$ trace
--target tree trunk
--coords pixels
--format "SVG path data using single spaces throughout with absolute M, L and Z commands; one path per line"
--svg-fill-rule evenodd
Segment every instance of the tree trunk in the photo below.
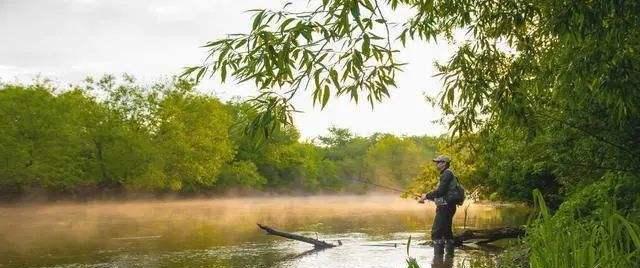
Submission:
M 303 236 L 285 232 L 279 231 L 264 225 L 257 223 L 258 227 L 266 231 L 270 235 L 274 235 L 303 242 L 308 243 L 314 245 L 314 249 L 320 249 L 336 247 L 337 246 L 326 242 L 311 238 Z

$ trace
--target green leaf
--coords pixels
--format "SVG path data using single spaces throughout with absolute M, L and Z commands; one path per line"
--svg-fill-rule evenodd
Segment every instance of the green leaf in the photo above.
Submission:
M 314 81 L 317 89 L 318 88 L 319 90 L 320 86 L 320 81 L 319 77 L 321 72 L 323 71 L 319 69 L 314 72 Z
M 363 6 L 372 12 L 374 12 L 374 7 L 370 0 L 362 0 L 360 1 L 363 5 Z
M 206 69 L 204 68 L 200 68 L 200 69 L 196 76 L 196 83 L 200 81 L 202 77 L 203 76 Z
M 260 25 L 264 15 L 265 10 L 261 10 L 256 16 L 254 19 L 252 27 L 252 30 L 255 31 Z
M 307 42 L 311 42 L 313 39 L 311 31 L 303 30 L 302 29 L 301 33 L 303 36 L 307 41 Z
M 233 47 L 236 49 L 240 48 L 241 47 L 247 43 L 247 39 L 242 39 Z
M 353 86 L 349 86 L 348 88 L 347 86 L 347 91 L 350 91 L 351 95 L 351 97 L 357 104 L 358 102 L 358 96 L 357 87 Z
M 219 40 L 212 42 L 210 42 L 203 46 L 204 47 L 212 47 L 228 41 L 230 39 L 221 39 L 223 40 Z
M 315 59 L 314 59 L 317 63 L 321 63 L 324 59 L 325 58 L 327 57 L 328 53 L 323 53 L 319 58 Z
M 338 79 L 338 73 L 335 69 L 331 69 L 329 73 L 332 80 L 335 85 L 335 86 L 338 90 L 340 87 Z
M 347 61 L 343 69 L 344 70 L 342 78 L 342 81 L 345 81 L 351 71 L 351 61 Z
M 197 70 L 202 67 L 196 66 L 194 67 L 189 67 L 185 68 L 184 72 L 182 73 L 180 77 L 182 78 L 186 77 L 190 75 L 196 70 Z
M 370 55 L 370 42 L 369 35 L 365 34 L 363 36 L 362 49 L 362 53 L 367 57 L 371 56 Z
M 400 38 L 401 42 L 403 46 L 406 46 L 406 36 L 408 29 L 406 29 L 401 33 Z
M 285 31 L 286 26 L 295 20 L 294 18 L 290 18 L 286 19 L 281 25 L 280 28 L 281 31 Z
M 226 77 L 227 73 L 226 64 L 221 66 L 221 80 L 224 84 Z
M 322 104 L 322 108 L 324 108 L 328 102 L 330 95 L 330 90 L 328 85 L 325 85 L 323 95 Z
M 350 10 L 351 14 L 356 21 L 359 21 L 360 15 L 359 5 L 357 1 L 352 1 L 351 4 Z
M 363 60 L 360 51 L 356 50 L 354 50 L 353 55 L 353 66 L 360 70 L 362 69 L 363 65 Z

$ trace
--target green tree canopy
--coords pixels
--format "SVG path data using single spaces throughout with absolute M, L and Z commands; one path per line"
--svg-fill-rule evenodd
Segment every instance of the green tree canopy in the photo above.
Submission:
M 224 80 L 230 75 L 240 81 L 252 81 L 263 93 L 254 100 L 263 118 L 270 118 L 269 122 L 290 123 L 290 117 L 282 116 L 294 110 L 288 101 L 301 90 L 311 90 L 314 102 L 324 106 L 332 96 L 348 95 L 355 101 L 365 98 L 372 104 L 388 96 L 402 64 L 395 59 L 400 48 L 410 41 L 439 42 L 455 42 L 456 50 L 447 62 L 435 64 L 444 84 L 438 102 L 450 124 L 452 136 L 461 136 L 476 133 L 488 138 L 495 132 L 512 130 L 516 133 L 522 133 L 521 142 L 538 142 L 548 149 L 544 164 L 536 164 L 527 174 L 542 166 L 553 172 L 552 180 L 562 180 L 565 185 L 579 185 L 600 177 L 606 172 L 636 172 L 640 164 L 640 121 L 640 93 L 637 89 L 640 84 L 640 4 L 636 1 L 519 1 L 514 0 L 492 1 L 459 0 L 447 1 L 419 0 L 321 0 L 304 6 L 288 3 L 280 10 L 255 10 L 249 33 L 235 34 L 205 44 L 209 51 L 205 64 L 187 69 L 185 74 L 193 74 L 198 79 L 217 73 Z M 601 171 L 586 175 L 580 166 L 594 167 Z M 410 16 L 398 16 L 401 9 L 410 12 Z M 255 129 L 264 126 L 263 122 L 252 125 Z M 602 158 L 610 160 L 603 164 Z

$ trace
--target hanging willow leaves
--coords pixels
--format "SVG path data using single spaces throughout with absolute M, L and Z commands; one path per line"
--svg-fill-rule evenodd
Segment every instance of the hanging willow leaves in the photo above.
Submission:
M 313 102 L 325 107 L 329 99 L 326 88 L 336 96 L 346 94 L 356 102 L 363 94 L 372 106 L 390 95 L 390 89 L 396 86 L 396 71 L 401 70 L 394 47 L 412 41 L 431 41 L 442 40 L 457 44 L 449 60 L 436 66 L 444 85 L 439 103 L 456 134 L 470 133 L 482 128 L 489 120 L 532 127 L 536 116 L 557 113 L 564 104 L 594 102 L 613 120 L 623 122 L 640 116 L 638 71 L 640 43 L 640 4 L 636 1 L 593 1 L 588 3 L 576 2 L 505 0 L 495 1 L 456 0 L 446 1 L 414 0 L 322 0 L 299 6 L 289 3 L 281 10 L 252 9 L 253 17 L 249 33 L 230 35 L 206 44 L 209 53 L 203 65 L 186 68 L 184 74 L 201 78 L 207 73 L 226 72 L 237 81 L 252 81 L 259 90 L 280 92 L 289 100 L 301 90 L 312 90 Z M 397 16 L 399 7 L 413 11 L 409 17 Z
M 205 44 L 209 54 L 202 65 L 186 68 L 183 76 L 195 75 L 199 82 L 206 72 L 212 75 L 218 72 L 223 83 L 229 75 L 239 82 L 253 82 L 258 89 L 265 92 L 278 92 L 283 96 L 282 101 L 273 102 L 273 105 L 281 105 L 280 111 L 289 111 L 289 100 L 301 90 L 312 90 L 313 102 L 320 104 L 323 109 L 330 100 L 332 91 L 337 97 L 347 93 L 356 102 L 360 91 L 374 97 L 368 98 L 371 105 L 382 100 L 381 96 L 389 96 L 388 86 L 396 84 L 387 82 L 394 77 L 401 65 L 395 59 L 397 51 L 392 49 L 392 44 L 387 22 L 377 1 L 365 0 L 329 0 L 320 2 L 314 9 L 299 11 L 287 11 L 295 9 L 289 2 L 282 10 L 272 10 L 262 9 L 250 10 L 253 14 L 250 31 L 243 34 L 235 34 Z M 291 121 L 278 121 L 284 116 L 273 116 L 268 119 L 260 118 L 262 123 L 291 123 Z M 256 127 L 272 128 L 272 125 L 263 125 L 256 123 Z M 260 95 L 253 100 L 265 98 L 269 95 Z M 370 81 L 384 81 L 376 84 Z

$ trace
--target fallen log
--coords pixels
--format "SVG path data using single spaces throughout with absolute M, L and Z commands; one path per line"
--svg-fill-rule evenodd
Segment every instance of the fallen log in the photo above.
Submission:
M 460 245 L 466 241 L 477 240 L 475 243 L 478 244 L 484 244 L 493 242 L 501 239 L 510 238 L 518 238 L 526 236 L 526 230 L 521 227 L 505 227 L 501 228 L 498 228 L 482 230 L 466 230 L 453 239 Z
M 510 238 L 517 238 L 524 237 L 526 233 L 525 229 L 521 227 L 501 227 L 503 228 L 485 229 L 474 230 L 468 229 L 460 233 L 454 235 L 454 239 L 456 246 L 460 246 L 466 243 L 472 243 L 480 245 L 490 243 L 501 239 Z M 428 245 L 432 244 L 432 241 L 427 241 L 420 244 L 424 245 Z
M 311 238 L 295 234 L 276 230 L 272 228 L 258 223 L 258 227 L 262 229 L 268 233 L 266 234 L 278 236 L 307 243 L 314 245 L 314 249 L 322 249 L 336 247 L 336 245 L 328 243 L 327 242 Z

